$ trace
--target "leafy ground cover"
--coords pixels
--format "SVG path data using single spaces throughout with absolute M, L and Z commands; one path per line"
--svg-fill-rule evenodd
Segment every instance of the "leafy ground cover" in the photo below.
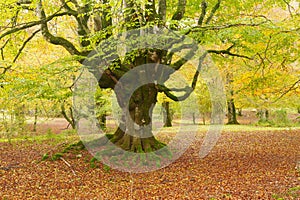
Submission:
M 43 155 L 64 149 L 67 145 L 79 139 L 74 133 L 48 134 L 48 137 L 39 137 L 28 139 L 16 140 L 9 143 L 4 141 L 0 142 L 0 198 L 5 199 L 300 199 L 300 172 L 296 169 L 296 165 L 300 160 L 300 130 L 280 130 L 244 131 L 240 129 L 235 131 L 229 131 L 225 129 L 218 143 L 209 155 L 203 159 L 199 159 L 198 154 L 205 133 L 201 131 L 197 134 L 197 139 L 183 155 L 175 162 L 167 167 L 157 171 L 139 174 L 120 172 L 98 163 L 91 168 L 91 155 L 84 150 L 73 153 L 64 154 L 62 159 L 54 161 L 50 159 L 41 162 Z M 164 136 L 168 137 L 170 133 L 166 132 Z

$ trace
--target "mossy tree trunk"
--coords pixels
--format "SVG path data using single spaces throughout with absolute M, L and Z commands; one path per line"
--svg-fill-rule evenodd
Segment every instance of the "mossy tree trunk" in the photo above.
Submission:
M 130 98 L 129 103 L 126 104 L 123 100 L 122 96 L 123 96 L 122 92 L 116 92 L 117 97 L 119 105 L 122 109 L 122 115 L 119 126 L 117 130 L 111 140 L 115 144 L 125 150 L 135 152 L 149 152 L 162 148 L 163 144 L 156 140 L 152 132 L 152 117 L 153 109 L 156 103 L 157 99 L 157 94 L 158 92 L 154 84 L 147 84 L 137 89 Z

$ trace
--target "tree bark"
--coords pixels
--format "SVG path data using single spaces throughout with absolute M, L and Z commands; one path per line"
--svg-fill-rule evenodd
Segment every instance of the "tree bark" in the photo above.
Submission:
M 184 16 L 186 8 L 186 5 L 187 1 L 185 0 L 178 0 L 177 10 L 172 17 L 172 20 L 181 20 Z
M 193 124 L 195 125 L 196 124 L 196 120 L 195 113 L 192 113 Z
M 115 91 L 119 104 L 122 109 L 122 115 L 119 126 L 113 137 L 111 139 L 112 142 L 123 149 L 127 151 L 138 152 L 149 152 L 154 151 L 163 147 L 163 144 L 156 140 L 152 132 L 152 117 L 153 109 L 156 103 L 157 94 L 157 90 L 154 84 L 147 84 L 137 89 L 132 95 L 128 103 L 124 102 L 124 93 L 127 91 Z
M 66 120 L 68 121 L 69 125 L 71 125 L 72 129 L 75 129 L 76 128 L 76 124 L 75 119 L 73 113 L 73 111 L 71 107 L 69 107 L 70 115 L 69 117 L 65 109 L 65 102 L 64 100 L 61 104 L 61 113 Z
M 227 124 L 239 124 L 237 120 L 236 113 L 236 107 L 235 109 L 234 99 L 231 98 L 227 103 L 228 107 L 228 120 Z
M 172 127 L 172 117 L 171 115 L 169 102 L 164 102 L 163 101 L 162 106 L 164 110 L 163 111 L 163 115 L 164 127 Z

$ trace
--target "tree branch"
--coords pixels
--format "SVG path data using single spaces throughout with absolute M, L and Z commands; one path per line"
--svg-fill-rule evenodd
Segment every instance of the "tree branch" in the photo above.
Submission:
M 216 12 L 219 8 L 221 3 L 221 0 L 218 0 L 218 1 L 214 7 L 213 8 L 210 14 L 205 23 L 205 24 L 209 24 Z
M 296 89 L 300 86 L 298 86 L 300 83 L 300 79 L 298 80 L 294 83 L 284 92 L 275 100 L 271 103 L 276 103 L 278 101 L 291 91 Z
M 153 21 L 156 17 L 157 15 L 155 7 L 155 0 L 149 0 L 146 2 L 145 11 L 145 15 L 146 21 Z
M 23 25 L 19 27 L 16 27 L 6 32 L 4 32 L 1 36 L 0 34 L 0 39 L 4 38 L 4 37 L 17 32 L 23 30 L 39 25 L 43 23 L 46 23 L 52 20 L 53 18 L 62 16 L 69 15 L 69 13 L 67 12 L 63 12 L 61 13 L 56 13 L 42 20 L 30 22 Z
M 42 5 L 42 0 L 40 0 L 38 4 L 37 11 L 38 9 L 39 16 L 41 20 L 41 25 L 42 35 L 44 36 L 45 40 L 52 44 L 61 46 L 65 48 L 71 55 L 84 55 L 83 53 L 76 49 L 76 47 L 70 42 L 64 38 L 60 37 L 56 37 L 50 33 L 48 27 L 47 22 L 47 18 Z
M 95 31 L 99 31 L 104 30 L 111 26 L 112 26 L 112 18 L 110 16 L 110 12 L 106 10 L 110 10 L 111 8 L 111 7 L 107 1 L 108 0 L 102 0 L 102 3 L 107 6 L 103 8 L 102 8 L 101 12 L 101 16 L 97 14 L 95 15 L 94 16 Z M 111 34 L 110 32 L 106 32 L 106 37 L 104 38 L 107 38 L 111 36 Z
M 238 54 L 232 53 L 229 51 L 235 46 L 233 45 L 231 46 L 227 49 L 225 50 L 207 50 L 208 53 L 212 53 L 221 55 L 225 55 L 224 54 L 236 57 L 246 58 L 247 59 L 252 60 L 254 59 L 247 56 Z
M 26 4 L 30 4 L 33 2 L 30 0 L 20 0 L 15 4 L 20 5 Z
M 292 30 L 287 30 L 279 31 L 278 34 L 283 33 L 297 32 L 300 31 L 300 26 L 299 28 L 291 29 Z
M 25 40 L 21 47 L 18 51 L 18 52 L 14 58 L 12 62 L 13 63 L 15 63 L 21 54 L 23 50 L 26 46 L 29 41 L 30 43 L 30 39 L 31 41 L 37 33 L 41 31 L 40 29 L 38 30 L 35 31 L 35 33 L 34 31 L 32 35 Z M 11 69 L 12 65 L 12 64 L 7 67 L 5 67 L 3 72 L 1 73 L 4 74 L 10 69 Z
M 89 45 L 90 43 L 89 41 L 85 40 L 90 31 L 88 27 L 88 22 L 90 15 L 86 14 L 89 13 L 90 9 L 88 4 L 82 7 L 79 6 L 76 1 L 71 1 L 76 7 L 78 9 L 77 11 L 70 8 L 65 0 L 60 0 L 62 4 L 62 7 L 66 9 L 69 14 L 70 15 L 71 15 L 75 18 L 77 22 L 78 28 L 77 33 L 78 31 L 78 35 L 82 37 L 80 42 L 82 47 L 85 47 Z M 103 2 L 103 3 L 104 4 L 106 1 Z M 106 15 L 105 16 L 106 18 Z
M 63 7 L 67 10 L 70 15 L 77 17 L 78 13 L 78 12 L 70 8 L 65 0 L 60 0 L 63 5 Z
M 159 18 L 161 21 L 165 21 L 166 19 L 166 8 L 167 10 L 166 0 L 159 0 L 158 13 Z
M 233 24 L 229 24 L 217 26 L 195 26 L 189 29 L 185 34 L 186 35 L 187 35 L 193 32 L 206 31 L 213 30 L 217 31 L 219 30 L 231 28 L 236 27 L 254 27 L 259 26 L 267 22 L 268 21 L 262 21 L 264 22 L 250 24 L 244 23 Z
M 196 87 L 197 81 L 202 67 L 202 63 L 203 63 L 206 56 L 207 56 L 208 52 L 205 52 L 199 59 L 199 64 L 197 70 L 194 75 L 191 87 L 193 88 L 193 91 Z
M 293 17 L 293 15 L 291 9 L 291 8 L 295 9 L 289 4 L 290 3 L 285 0 L 283 0 L 286 5 L 287 5 L 290 16 Z
M 186 87 L 181 89 L 177 89 L 177 93 L 179 91 L 183 91 L 186 93 L 182 96 L 178 97 L 171 93 L 172 92 L 171 89 L 170 89 L 163 85 L 158 85 L 159 92 L 164 92 L 164 93 L 166 96 L 174 101 L 178 102 L 179 101 L 183 101 L 189 97 L 193 90 L 190 87 Z
M 75 120 L 74 120 L 72 108 L 70 108 L 70 118 L 67 114 L 65 108 L 65 99 L 61 104 L 61 113 L 63 116 L 68 122 L 72 127 L 74 130 L 75 128 Z
M 177 61 L 173 64 L 170 64 L 170 68 L 171 66 L 174 70 L 178 70 L 186 63 L 194 56 L 198 48 L 198 46 L 196 45 L 191 45 L 192 48 L 189 51 L 186 55 Z
M 60 161 L 61 159 L 71 170 L 74 176 L 75 175 L 76 177 L 76 173 L 72 167 L 64 158 L 60 157 Z
M 25 40 L 18 52 L 13 61 L 13 63 L 15 63 L 21 54 L 23 50 L 29 41 L 33 39 L 35 35 L 41 31 L 39 28 L 37 31 L 36 29 L 36 31 L 32 33 L 32 35 Z
M 208 53 L 209 52 L 205 52 L 199 59 L 199 64 L 197 69 L 194 75 L 192 83 L 190 87 L 188 86 L 184 88 L 178 89 L 179 88 L 175 89 L 174 88 L 172 89 L 165 87 L 167 86 L 161 85 L 158 86 L 159 92 L 164 92 L 164 93 L 166 96 L 174 101 L 182 101 L 188 98 L 193 91 L 195 90 L 200 72 L 202 67 L 202 64 L 204 60 Z M 179 97 L 178 97 L 171 93 L 173 91 L 178 91 L 176 92 L 184 91 L 185 93 L 185 94 Z
M 178 21 L 182 19 L 184 17 L 186 6 L 186 0 L 178 0 L 177 10 L 172 17 L 172 20 L 178 20 Z
M 128 22 L 135 21 L 137 17 L 137 14 L 135 9 L 136 9 L 134 2 L 134 0 L 123 0 L 123 4 L 121 5 L 123 5 L 124 15 L 125 21 Z
M 4 53 L 4 49 L 11 39 L 12 38 L 7 39 L 6 41 L 0 49 L 1 52 L 1 56 L 2 60 L 5 60 Z
M 77 1 L 75 0 L 70 0 L 70 2 L 71 2 L 75 5 L 77 9 L 80 7 Z
M 201 26 L 202 26 L 206 13 L 207 9 L 207 2 L 204 0 L 201 2 L 201 14 L 198 21 L 198 25 Z
M 82 7 L 78 8 L 78 15 L 75 17 L 77 22 L 77 30 L 78 34 L 80 37 L 80 43 L 82 47 L 86 47 L 90 45 L 90 41 L 86 40 L 87 38 L 87 36 L 90 32 L 88 25 L 88 21 L 90 17 L 90 6 L 91 5 L 87 4 Z

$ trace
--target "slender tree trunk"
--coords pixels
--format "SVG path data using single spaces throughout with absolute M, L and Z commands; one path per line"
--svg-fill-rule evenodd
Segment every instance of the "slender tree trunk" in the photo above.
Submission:
M 193 121 L 194 126 L 196 124 L 196 120 L 195 113 L 192 113 Z
M 206 125 L 206 122 L 205 113 L 202 113 L 202 119 L 203 125 Z
M 238 108 L 237 111 L 238 116 L 243 116 L 242 113 L 242 108 Z
M 265 113 L 265 117 L 268 122 L 269 119 L 269 112 L 266 108 Z
M 269 111 L 267 109 L 263 109 L 258 111 L 258 115 L 260 119 L 259 121 L 264 122 L 269 121 Z
M 227 124 L 239 124 L 237 120 L 236 114 L 236 110 L 235 106 L 234 101 L 235 100 L 231 99 L 227 102 L 228 108 L 228 120 Z
M 37 125 L 38 113 L 38 109 L 37 105 L 35 105 L 34 120 L 33 128 L 33 132 L 36 132 L 37 130 Z
M 16 124 L 14 124 L 18 127 L 16 128 L 19 128 L 23 133 L 26 122 L 25 111 L 25 105 L 23 104 L 19 106 L 18 106 L 16 111 L 15 112 L 15 116 Z
M 163 110 L 164 108 L 163 113 L 164 127 L 172 127 L 172 117 L 171 115 L 169 102 L 163 102 L 162 104 Z
M 118 102 L 122 109 L 122 118 L 119 126 L 117 130 L 111 140 L 115 144 L 123 149 L 128 151 L 139 152 L 148 152 L 156 150 L 162 148 L 163 144 L 156 140 L 152 132 L 152 117 L 153 109 L 155 105 L 157 96 L 157 90 L 154 84 L 148 84 L 141 87 L 134 92 L 128 104 L 123 103 L 122 92 L 116 92 Z
M 61 113 L 66 120 L 68 121 L 69 125 L 72 125 L 70 126 L 74 129 L 76 128 L 76 124 L 74 116 L 72 107 L 69 108 L 70 114 L 70 116 L 68 116 L 66 111 L 65 108 L 64 102 L 65 104 L 64 100 L 61 104 Z
M 228 111 L 227 114 L 228 120 L 227 124 L 239 124 L 237 120 L 236 111 L 234 100 L 234 90 L 230 87 L 232 87 L 233 79 L 233 75 L 232 73 L 228 73 L 227 76 L 227 83 L 230 89 L 229 92 L 229 100 L 227 102 L 227 107 Z M 216 4 L 216 8 L 218 9 L 218 4 Z M 206 22 L 211 21 L 208 18 Z M 219 3 L 219 1 L 217 2 Z

